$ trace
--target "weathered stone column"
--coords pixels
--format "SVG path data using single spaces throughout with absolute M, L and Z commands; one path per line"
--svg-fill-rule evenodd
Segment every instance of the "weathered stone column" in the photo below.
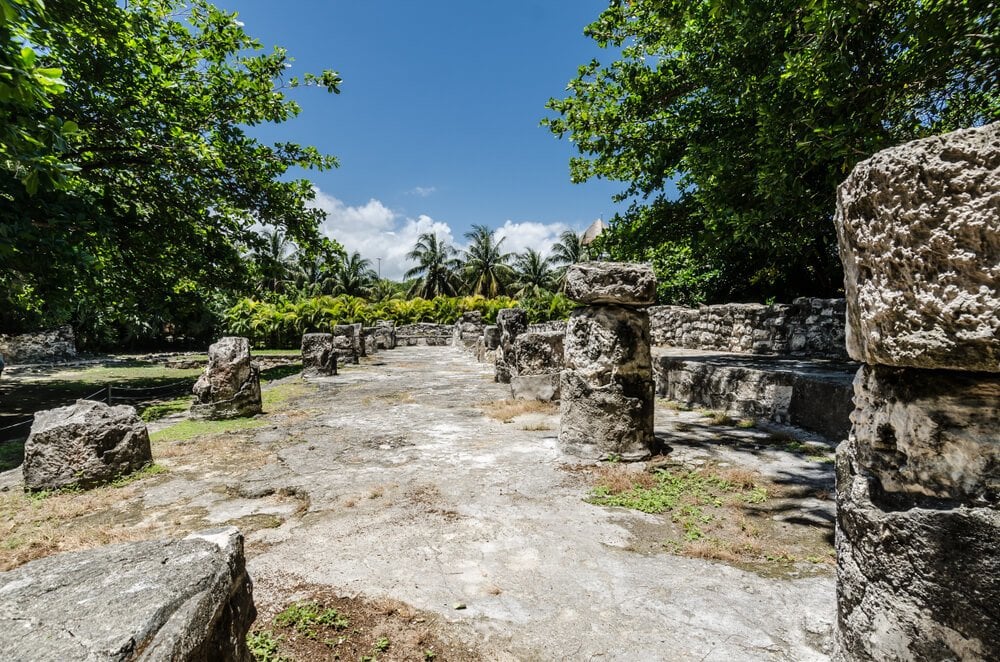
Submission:
M 571 454 L 598 459 L 616 457 L 627 460 L 637 460 L 649 456 L 654 445 L 653 422 L 655 387 L 651 364 L 649 318 L 645 308 L 655 302 L 656 283 L 652 269 L 647 265 L 620 263 L 593 262 L 574 265 L 567 271 L 566 289 L 567 297 L 587 305 L 575 310 L 568 321 L 564 341 L 564 368 L 560 380 L 561 418 L 559 440 L 562 449 Z
M 333 337 L 334 348 L 338 355 L 338 361 L 343 364 L 351 363 L 355 364 L 359 363 L 360 350 L 359 347 L 359 342 L 356 336 L 357 330 L 355 325 L 350 324 L 332 325 L 331 330 Z
M 479 311 L 469 311 L 462 314 L 459 320 L 456 322 L 453 334 L 453 345 L 457 347 L 471 348 L 475 346 L 477 340 L 482 337 L 484 326 L 482 319 L 482 313 Z
M 556 330 L 551 332 L 527 332 L 519 335 L 515 340 L 513 350 L 514 364 L 515 368 L 510 381 L 512 394 L 515 399 L 550 401 L 558 401 L 560 397 L 560 386 L 561 372 L 564 365 L 564 333 Z
M 214 420 L 251 416 L 262 412 L 262 405 L 258 366 L 252 362 L 249 339 L 243 337 L 224 337 L 209 347 L 209 363 L 192 388 L 197 400 L 190 409 L 191 417 Z
M 528 322 L 526 310 L 518 308 L 500 309 L 497 314 L 497 325 L 500 334 L 499 343 L 496 348 L 495 369 L 495 381 L 501 383 L 510 383 L 515 364 L 513 350 L 516 337 L 527 330 Z
M 852 433 L 837 451 L 838 659 L 847 661 L 958 660 L 1000 660 L 1000 291 L 1000 123 L 903 144 L 860 163 L 839 189 L 836 219 L 847 297 L 847 349 L 852 358 L 866 363 L 856 377 Z
M 312 377 L 337 375 L 337 354 L 334 348 L 334 335 L 326 333 L 310 333 L 302 335 L 301 348 L 301 354 L 303 367 L 302 372 L 303 377 Z

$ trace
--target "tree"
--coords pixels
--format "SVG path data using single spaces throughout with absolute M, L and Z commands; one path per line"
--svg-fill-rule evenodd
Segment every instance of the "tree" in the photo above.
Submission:
M 567 230 L 562 232 L 559 239 L 552 247 L 552 253 L 551 260 L 554 264 L 565 265 L 570 265 L 587 259 L 587 249 L 582 245 L 580 236 L 571 230 Z
M 456 273 L 460 265 L 455 249 L 443 241 L 439 241 L 435 233 L 424 233 L 419 236 L 414 248 L 405 257 L 418 263 L 404 274 L 404 280 L 417 279 L 410 288 L 408 295 L 431 299 L 437 296 L 454 296 L 457 292 L 459 282 Z
M 256 246 L 253 251 L 253 257 L 257 264 L 260 280 L 257 284 L 258 291 L 277 294 L 286 290 L 288 285 L 293 282 L 296 268 L 296 246 L 278 229 L 262 231 L 263 243 Z
M 0 254 L 0 288 L 7 330 L 69 321 L 86 326 L 96 318 L 107 328 L 143 320 L 153 330 L 185 305 L 206 301 L 214 291 L 240 291 L 246 279 L 245 251 L 262 247 L 255 224 L 268 223 L 304 249 L 317 245 L 322 211 L 306 207 L 315 192 L 309 182 L 285 177 L 291 167 L 327 169 L 337 163 L 313 148 L 289 143 L 266 145 L 251 135 L 248 126 L 286 121 L 300 111 L 284 94 L 286 88 L 313 84 L 336 93 L 341 79 L 333 72 L 288 79 L 289 58 L 282 48 L 263 54 L 261 44 L 247 35 L 234 14 L 220 11 L 204 0 L 132 0 L 123 7 L 113 0 L 56 0 L 47 4 L 46 20 L 24 28 L 25 39 L 38 51 L 37 62 L 48 71 L 60 66 L 65 90 L 17 117 L 18 126 L 39 127 L 51 116 L 59 119 L 66 149 L 46 152 L 65 172 L 58 186 L 39 185 L 37 191 L 12 173 L 0 182 L 0 225 L 3 229 L 5 250 Z
M 465 251 L 465 259 L 463 267 L 464 275 L 471 294 L 494 298 L 504 293 L 512 274 L 509 264 L 513 255 L 502 251 L 503 238 L 496 240 L 492 232 L 485 225 L 473 225 L 471 230 L 464 235 L 470 242 L 469 248 Z
M 371 261 L 361 257 L 360 253 L 355 252 L 349 256 L 345 255 L 335 270 L 333 280 L 333 288 L 336 294 L 342 294 L 357 297 L 363 297 L 367 295 L 369 290 L 377 281 L 377 274 L 371 267 Z
M 661 281 L 661 297 L 718 300 L 836 294 L 842 282 L 832 221 L 835 189 L 858 161 L 885 147 L 914 138 L 1000 118 L 1000 14 L 993 3 L 978 0 L 857 2 L 853 0 L 613 0 L 586 32 L 601 46 L 620 49 L 620 58 L 604 67 L 596 60 L 584 66 L 569 86 L 570 96 L 548 102 L 557 115 L 545 121 L 556 135 L 572 137 L 581 154 L 570 162 L 574 182 L 599 177 L 627 183 L 618 199 L 632 204 L 595 243 L 615 259 L 652 260 Z
M 526 252 L 516 256 L 514 263 L 514 285 L 517 289 L 515 293 L 515 297 L 538 297 L 544 292 L 553 290 L 556 286 L 557 274 L 551 267 L 551 259 L 542 257 L 538 252 L 530 248 Z

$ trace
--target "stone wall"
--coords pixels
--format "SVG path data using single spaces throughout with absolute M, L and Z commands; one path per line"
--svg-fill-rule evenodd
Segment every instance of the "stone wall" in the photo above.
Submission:
M 656 306 L 649 309 L 653 345 L 728 352 L 848 359 L 845 348 L 845 301 L 840 299 L 803 298 L 796 299 L 790 304 L 726 304 L 688 308 L 677 306 Z
M 416 323 L 396 327 L 396 341 L 398 346 L 430 345 L 451 345 L 454 331 L 454 324 Z
M 56 329 L 34 333 L 18 335 L 0 335 L 0 352 L 6 362 L 11 364 L 51 362 L 67 360 L 76 357 L 75 335 L 71 326 L 66 325 Z

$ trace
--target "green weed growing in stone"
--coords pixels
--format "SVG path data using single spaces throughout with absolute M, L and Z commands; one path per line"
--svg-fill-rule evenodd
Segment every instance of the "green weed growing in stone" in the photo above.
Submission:
M 291 662 L 291 660 L 279 654 L 279 648 L 281 637 L 274 635 L 270 630 L 258 630 L 247 635 L 247 645 L 253 658 L 257 662 Z

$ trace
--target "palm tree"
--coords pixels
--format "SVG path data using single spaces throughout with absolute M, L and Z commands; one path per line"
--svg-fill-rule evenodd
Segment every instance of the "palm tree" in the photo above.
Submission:
M 407 259 L 417 261 L 417 266 L 404 273 L 404 279 L 419 278 L 413 284 L 408 292 L 409 296 L 420 296 L 428 300 L 438 295 L 453 296 L 457 293 L 457 279 L 455 273 L 459 266 L 459 261 L 455 258 L 456 250 L 445 242 L 439 241 L 435 233 L 424 233 L 419 236 L 413 249 L 406 255 Z
M 472 230 L 464 235 L 471 243 L 465 254 L 464 270 L 467 283 L 473 295 L 481 295 L 492 299 L 504 293 L 507 283 L 511 280 L 512 272 L 509 263 L 513 255 L 509 253 L 503 253 L 501 247 L 505 239 L 495 240 L 493 233 L 485 225 L 473 225 Z
M 332 292 L 334 285 L 334 277 L 338 265 L 329 263 L 324 255 L 310 257 L 300 252 L 298 258 L 297 268 L 295 274 L 295 285 L 302 294 L 308 297 L 314 297 Z
M 369 299 L 374 302 L 382 302 L 401 299 L 404 296 L 400 285 L 388 279 L 379 279 L 369 288 Z
M 587 249 L 582 245 L 580 236 L 571 230 L 567 230 L 560 234 L 559 240 L 552 247 L 552 253 L 551 260 L 554 264 L 565 265 L 567 266 L 585 260 L 587 256 Z
M 295 262 L 293 257 L 295 250 L 295 246 L 278 228 L 271 231 L 265 230 L 261 234 L 264 240 L 262 245 L 253 249 L 253 256 L 259 267 L 262 278 L 260 289 L 276 293 L 282 291 L 287 283 L 291 281 Z
M 566 272 L 571 265 L 588 259 L 588 250 L 582 243 L 579 235 L 571 230 L 562 232 L 558 241 L 552 247 L 550 260 L 552 264 L 561 265 L 555 271 L 555 278 L 559 284 L 560 288 L 564 287 Z
M 531 296 L 537 297 L 542 291 L 549 291 L 555 288 L 557 280 L 555 271 L 551 267 L 551 259 L 542 257 L 538 252 L 530 248 L 524 253 L 516 256 L 514 265 L 515 273 L 514 286 L 518 289 L 514 296 L 520 297 Z
M 333 288 L 336 293 L 363 298 L 377 279 L 377 275 L 371 267 L 371 260 L 362 258 L 359 252 L 355 252 L 349 256 L 343 255 L 333 275 Z

